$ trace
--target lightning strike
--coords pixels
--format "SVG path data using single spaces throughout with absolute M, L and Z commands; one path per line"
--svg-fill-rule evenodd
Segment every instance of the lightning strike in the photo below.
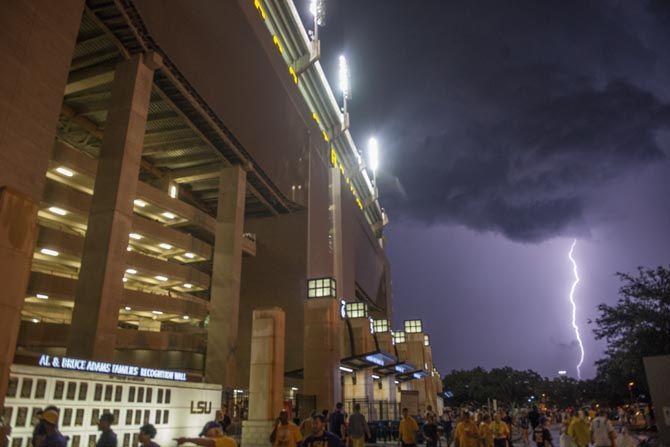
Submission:
M 580 281 L 580 278 L 578 274 L 577 263 L 573 256 L 574 249 L 578 240 L 574 239 L 570 248 L 568 256 L 572 264 L 573 269 L 574 281 L 571 287 L 569 297 L 572 307 L 572 324 L 580 350 L 580 359 L 576 367 L 577 371 L 577 376 L 581 381 L 581 367 L 584 361 L 585 354 L 583 345 L 579 330 L 579 327 L 576 322 L 576 313 L 577 307 L 574 298 L 575 289 Z

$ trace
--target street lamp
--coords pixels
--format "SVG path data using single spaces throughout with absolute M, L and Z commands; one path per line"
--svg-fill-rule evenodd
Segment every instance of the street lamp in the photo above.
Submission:
M 628 384 L 629 396 L 630 396 L 631 404 L 633 401 L 633 395 L 632 390 L 635 384 L 633 381 L 630 381 Z

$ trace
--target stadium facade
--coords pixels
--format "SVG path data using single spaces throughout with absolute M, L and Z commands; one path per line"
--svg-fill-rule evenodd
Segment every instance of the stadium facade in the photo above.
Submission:
M 0 18 L 1 89 L 0 94 L 0 198 L 0 397 L 7 393 L 11 364 L 36 364 L 43 354 L 186 372 L 190 380 L 222 385 L 227 400 L 236 399 L 249 388 L 252 310 L 278 306 L 285 314 L 284 386 L 290 395 L 312 396 L 315 408 L 332 408 L 336 401 L 367 402 L 370 416 L 392 418 L 403 390 L 416 391 L 420 412 L 428 405 L 437 408 L 441 386 L 421 320 L 407 320 L 401 330 L 392 331 L 391 273 L 384 249 L 385 215 L 369 168 L 348 130 L 348 122 L 320 66 L 318 44 L 310 39 L 293 2 L 282 0 L 199 1 L 113 0 L 18 0 L 7 5 Z

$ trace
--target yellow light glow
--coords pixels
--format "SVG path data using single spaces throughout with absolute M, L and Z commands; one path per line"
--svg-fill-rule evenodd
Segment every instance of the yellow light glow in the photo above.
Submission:
M 59 166 L 61 167 L 56 168 L 56 172 L 66 177 L 72 177 L 74 176 L 74 172 L 71 170 L 63 166 Z
M 298 77 L 293 66 L 289 66 L 289 72 L 291 75 L 295 84 L 298 84 Z
M 147 206 L 147 203 L 144 201 L 139 199 L 135 199 L 134 201 L 134 205 L 139 206 L 137 207 L 143 208 Z
M 144 237 L 143 236 L 137 233 L 130 233 L 129 236 L 132 239 L 136 240 L 140 240 Z
M 331 158 L 331 163 L 333 167 L 336 167 L 338 163 L 338 159 L 337 154 L 334 147 L 332 145 L 331 147 L 331 154 L 330 152 Z
M 187 258 L 191 259 L 195 258 L 195 254 L 190 252 L 187 252 L 183 255 Z
M 53 206 L 48 209 L 51 213 L 63 216 L 67 215 L 68 213 L 67 211 L 61 208 Z
M 46 255 L 55 257 L 59 256 L 59 252 L 55 250 L 47 248 L 42 248 L 40 251 L 41 253 Z
M 322 130 L 322 133 L 325 141 L 328 142 L 330 141 L 329 137 L 326 131 L 324 130 Z
M 356 202 L 359 208 L 360 209 L 362 210 L 363 209 L 363 205 L 360 199 L 358 198 L 356 198 Z
M 313 112 L 312 115 L 313 120 L 318 124 L 320 122 L 319 119 L 318 114 L 315 112 Z
M 260 0 L 254 0 L 254 5 L 255 7 L 258 11 L 261 16 L 262 19 L 265 20 L 267 19 L 267 14 L 263 6 L 262 5 Z
M 283 50 L 284 51 L 280 40 L 278 36 L 277 35 L 273 35 L 273 41 L 278 50 L 280 54 L 283 54 Z

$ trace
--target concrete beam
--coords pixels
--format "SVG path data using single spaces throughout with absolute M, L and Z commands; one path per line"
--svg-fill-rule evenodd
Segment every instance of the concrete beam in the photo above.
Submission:
M 118 62 L 114 61 L 88 68 L 84 68 L 70 73 L 65 90 L 65 95 L 69 95 L 110 83 L 114 80 L 115 70 L 117 63 Z

